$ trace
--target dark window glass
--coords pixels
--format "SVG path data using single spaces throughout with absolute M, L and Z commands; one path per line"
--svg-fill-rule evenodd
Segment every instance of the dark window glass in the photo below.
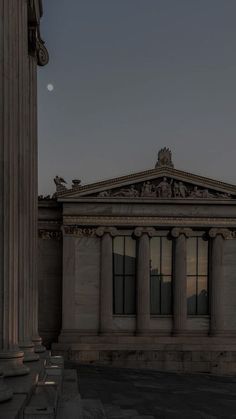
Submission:
M 158 314 L 162 315 L 167 314 L 171 314 L 172 310 L 172 241 L 167 239 L 166 237 L 155 237 L 150 240 L 150 304 L 151 314 Z
M 189 315 L 205 315 L 209 313 L 208 302 L 208 242 L 204 240 L 200 237 L 192 237 L 187 240 L 187 311 Z
M 136 272 L 136 241 L 129 237 L 123 236 L 119 236 L 113 239 L 113 276 L 114 280 L 113 291 L 114 294 L 113 299 L 114 314 L 135 314 L 135 294 Z

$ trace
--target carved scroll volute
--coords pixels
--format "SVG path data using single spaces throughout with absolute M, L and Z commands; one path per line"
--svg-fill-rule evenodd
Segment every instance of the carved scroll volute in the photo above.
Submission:
M 209 234 L 208 232 L 210 238 L 214 238 L 218 235 L 221 235 L 224 239 L 228 239 L 231 238 L 231 234 L 230 230 L 229 230 L 225 228 L 213 228 L 209 230 Z
M 155 229 L 151 227 L 137 227 L 136 229 L 135 227 L 134 233 L 134 237 L 138 238 L 142 236 L 144 234 L 148 234 L 149 237 L 153 237 L 156 236 L 157 233 Z
M 177 238 L 182 234 L 184 234 L 186 238 L 187 238 L 191 237 L 192 233 L 192 229 L 188 228 L 180 228 L 176 227 L 172 229 L 171 234 L 173 238 Z
M 49 60 L 49 54 L 45 46 L 45 45 L 44 41 L 40 38 L 37 39 L 36 50 L 37 58 L 37 62 L 39 66 L 45 66 L 48 64 Z
M 101 226 L 96 229 L 96 234 L 98 237 L 102 237 L 103 235 L 107 233 L 111 235 L 113 237 L 117 236 L 118 234 L 118 230 L 114 227 L 107 227 Z

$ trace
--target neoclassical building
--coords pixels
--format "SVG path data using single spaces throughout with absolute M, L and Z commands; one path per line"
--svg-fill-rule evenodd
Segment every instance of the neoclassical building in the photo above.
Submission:
M 125 366 L 143 366 L 162 370 L 231 373 L 236 372 L 236 186 L 175 169 L 170 150 L 165 148 L 160 150 L 155 168 L 121 177 L 82 186 L 79 180 L 74 181 L 70 190 L 65 187 L 61 178 L 55 177 L 57 191 L 53 199 L 40 198 L 38 227 L 39 237 L 39 321 L 40 333 L 47 345 L 51 344 L 55 353 L 63 353 L 65 357 L 83 362 L 109 363 Z

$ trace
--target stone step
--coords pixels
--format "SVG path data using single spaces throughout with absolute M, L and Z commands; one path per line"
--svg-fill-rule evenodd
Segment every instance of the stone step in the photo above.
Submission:
M 81 400 L 79 396 L 76 396 L 79 398 L 74 398 L 74 400 L 60 401 L 58 407 L 56 418 L 57 419 L 84 419 L 83 413 L 82 410 Z
M 104 410 L 102 402 L 98 399 L 81 399 L 82 414 L 82 418 L 85 419 L 107 419 L 107 417 Z
M 53 418 L 54 419 L 56 416 L 58 400 L 58 386 L 54 383 L 38 383 L 34 393 L 32 396 L 30 401 L 28 405 L 24 410 L 24 419 L 40 419 L 45 417 L 49 419 Z

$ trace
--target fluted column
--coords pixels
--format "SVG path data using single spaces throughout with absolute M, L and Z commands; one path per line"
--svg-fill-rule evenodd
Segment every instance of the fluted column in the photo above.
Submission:
M 137 272 L 136 277 L 137 281 L 136 290 L 136 335 L 144 335 L 149 333 L 150 325 L 150 237 L 155 236 L 155 230 L 152 228 L 143 228 L 139 227 L 135 229 L 134 235 L 138 238 L 137 265 Z
M 101 267 L 100 300 L 100 334 L 108 334 L 112 331 L 113 327 L 113 250 L 112 239 L 116 236 L 117 232 L 116 228 L 111 227 L 99 227 L 96 232 L 97 236 L 101 238 Z
M 225 229 L 212 228 L 209 232 L 209 236 L 211 239 L 210 266 L 209 276 L 210 284 L 210 335 L 220 335 L 224 333 L 224 321 L 223 304 L 224 276 L 223 262 L 224 252 L 224 241 L 229 235 L 229 230 Z
M 174 252 L 173 275 L 173 335 L 180 335 L 186 333 L 187 323 L 187 293 L 186 270 L 186 239 L 191 236 L 192 230 L 187 228 L 174 228 L 171 233 L 174 240 Z
M 28 223 L 29 227 L 28 232 L 29 254 L 29 288 L 30 296 L 29 303 L 30 319 L 29 323 L 30 337 L 34 345 L 34 351 L 37 353 L 44 352 L 46 348 L 42 344 L 42 339 L 39 335 L 38 330 L 38 284 L 37 265 L 38 243 L 38 140 L 37 117 L 37 66 L 46 66 L 49 60 L 49 55 L 40 36 L 39 26 L 41 17 L 35 9 L 34 2 L 28 2 L 29 33 L 29 48 L 28 71 L 29 77 L 28 100 L 29 113 L 28 117 L 29 135 L 29 158 L 28 162 L 29 172 L 28 184 L 29 214 Z
M 31 264 L 35 264 L 35 259 L 32 254 L 32 201 L 31 184 L 33 176 L 31 164 L 34 157 L 32 146 L 35 137 L 32 138 L 31 121 L 32 106 L 30 92 L 29 56 L 28 55 L 28 33 L 26 25 L 28 12 L 25 4 L 24 14 L 19 22 L 23 36 L 19 40 L 20 55 L 25 58 L 20 60 L 19 71 L 19 165 L 19 172 L 18 176 L 19 182 L 19 278 L 19 346 L 24 352 L 24 361 L 36 361 L 40 357 L 34 353 L 34 345 L 31 339 L 31 328 L 32 314 L 30 308 L 32 302 L 31 287 Z
M 26 374 L 30 371 L 23 363 L 24 352 L 18 348 L 19 318 L 19 251 L 20 247 L 19 238 L 19 149 L 19 136 L 23 135 L 20 115 L 21 107 L 20 86 L 23 82 L 22 75 L 20 69 L 27 56 L 27 36 L 28 32 L 27 21 L 27 2 L 22 0 L 17 3 L 13 0 L 0 0 L 0 119 L 0 228 L 1 234 L 0 245 L 0 369 L 6 375 L 10 376 Z M 0 376 L 0 400 L 4 401 L 10 397 L 10 391 L 4 388 L 1 373 Z M 23 41 L 26 45 L 23 52 Z

